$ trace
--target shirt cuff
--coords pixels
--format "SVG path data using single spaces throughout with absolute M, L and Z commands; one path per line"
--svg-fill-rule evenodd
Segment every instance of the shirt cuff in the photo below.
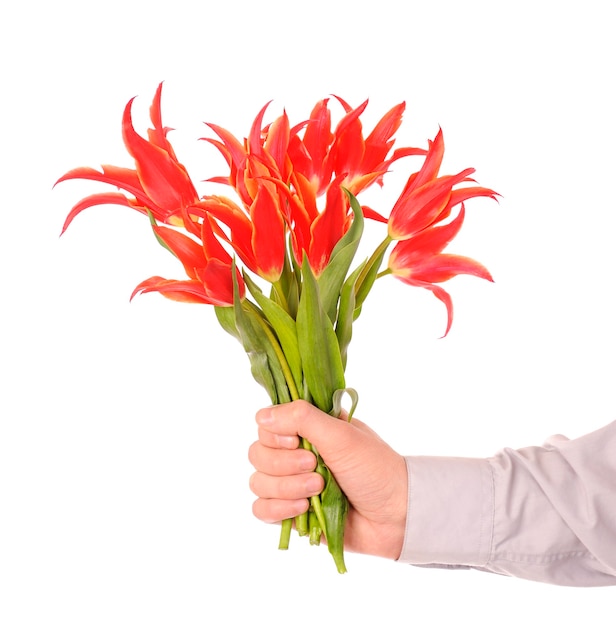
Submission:
M 491 466 L 487 459 L 431 457 L 406 457 L 409 491 L 405 538 L 399 561 L 415 565 L 460 566 L 483 567 L 488 561 L 491 553 L 494 510 L 494 484 Z

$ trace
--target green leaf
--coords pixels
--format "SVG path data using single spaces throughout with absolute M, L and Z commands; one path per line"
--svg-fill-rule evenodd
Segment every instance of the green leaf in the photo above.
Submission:
M 222 328 L 241 342 L 241 338 L 236 325 L 234 308 L 231 306 L 215 306 L 214 308 L 217 319 Z
M 273 404 L 279 403 L 276 383 L 269 365 L 267 354 L 263 347 L 263 331 L 252 315 L 248 314 L 243 308 L 234 272 L 234 307 L 235 325 L 237 329 L 240 341 L 250 361 L 253 378 L 265 388 Z
M 232 309 L 233 315 L 222 307 L 217 316 L 221 325 L 239 339 L 250 361 L 253 378 L 266 389 L 272 403 L 281 403 L 290 401 L 290 394 L 278 358 L 266 331 L 266 323 L 256 306 L 250 307 L 251 303 L 242 300 L 239 295 L 239 287 L 236 276 L 235 264 L 233 264 L 234 303 Z
M 331 320 L 335 323 L 338 301 L 340 291 L 356 253 L 363 233 L 364 221 L 362 209 L 355 197 L 349 192 L 345 190 L 349 198 L 354 215 L 353 221 L 349 229 L 336 245 L 333 250 L 329 262 L 318 279 L 322 305 Z
M 352 388 L 338 389 L 334 392 L 333 399 L 333 407 L 330 413 L 332 416 L 338 418 L 342 411 L 342 399 L 346 393 L 351 399 L 351 407 L 348 413 L 347 421 L 351 421 L 352 417 L 357 406 L 359 397 L 357 391 Z
M 301 358 L 300 354 L 295 320 L 276 302 L 265 296 L 256 284 L 252 281 L 248 275 L 244 275 L 244 279 L 248 288 L 262 310 L 273 331 L 276 335 L 287 362 L 292 374 L 297 389 L 301 389 L 303 379 Z
M 299 298 L 299 288 L 297 278 L 299 272 L 296 272 L 296 264 L 291 262 L 286 255 L 282 273 L 279 282 L 280 290 L 276 289 L 272 286 L 271 298 L 283 307 L 290 316 L 295 320 L 297 313 L 297 309 Z M 282 291 L 283 296 L 282 297 L 280 291 Z
M 348 347 L 352 337 L 352 325 L 354 320 L 355 306 L 355 287 L 358 277 L 363 269 L 364 265 L 361 265 L 348 277 L 343 286 L 340 296 L 339 307 L 335 329 L 338 340 L 341 357 L 344 369 L 346 369 L 347 355 Z
M 347 498 L 340 488 L 329 469 L 325 465 L 321 464 L 321 469 L 320 473 L 324 476 L 325 482 L 325 486 L 323 491 L 320 496 L 323 515 L 325 522 L 325 535 L 327 540 L 328 550 L 334 559 L 339 573 L 346 573 L 346 567 L 344 561 L 344 531 L 349 507 Z
M 349 229 L 336 245 L 332 252 L 332 256 L 334 256 L 343 248 L 352 243 L 356 243 L 358 245 L 363 234 L 364 226 L 364 221 L 363 212 L 359 203 L 354 195 L 346 189 L 343 188 L 349 199 L 351 208 L 354 215 L 353 221 Z
M 331 321 L 321 303 L 318 284 L 305 256 L 302 268 L 303 282 L 296 323 L 298 340 L 305 381 L 313 403 L 323 411 L 328 412 L 332 409 L 332 399 L 334 391 L 345 387 L 343 366 L 337 338 Z
M 372 256 L 368 261 L 358 281 L 356 289 L 355 320 L 359 316 L 363 304 L 367 296 L 372 288 L 377 277 L 384 257 L 388 247 L 392 240 L 388 236 L 377 248 Z

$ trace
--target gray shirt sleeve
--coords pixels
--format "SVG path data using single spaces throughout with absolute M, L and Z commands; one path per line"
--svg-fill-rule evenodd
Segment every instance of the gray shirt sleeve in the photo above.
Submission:
M 616 585 L 616 421 L 599 430 L 574 440 L 554 436 L 543 445 L 516 450 L 505 449 L 489 459 L 437 457 L 407 457 L 409 491 L 406 535 L 399 561 L 416 565 L 459 568 L 469 567 L 548 583 L 575 586 L 595 586 Z

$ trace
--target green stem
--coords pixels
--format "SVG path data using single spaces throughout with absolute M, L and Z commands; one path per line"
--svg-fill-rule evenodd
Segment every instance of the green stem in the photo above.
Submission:
M 321 504 L 320 494 L 311 497 L 310 500 L 311 505 L 326 540 L 327 540 L 326 527 L 326 523 Z M 317 457 L 319 459 L 318 455 L 315 449 L 310 442 L 303 438 L 301 440 L 301 444 L 304 449 L 309 450 L 314 453 Z M 320 459 L 318 462 L 321 463 Z
M 388 268 L 378 273 L 376 277 L 377 279 L 387 275 L 392 274 L 392 270 Z
M 296 529 L 300 537 L 301 536 L 305 536 L 309 534 L 308 515 L 307 513 L 304 513 L 296 516 L 295 521 Z
M 321 541 L 322 529 L 315 514 L 313 510 L 308 512 L 309 522 L 309 541 L 311 545 L 320 545 Z
M 268 324 L 263 318 L 261 311 L 254 303 L 247 301 L 249 306 L 255 310 L 257 314 L 256 316 L 260 325 L 262 328 L 279 360 L 283 375 L 287 384 L 292 400 L 301 399 L 294 381 L 292 373 L 289 367 L 288 362 L 278 340 Z
M 279 540 L 279 549 L 284 550 L 288 549 L 290 540 L 290 536 L 292 528 L 293 523 L 293 519 L 287 519 L 282 522 L 280 537 Z
M 387 248 L 393 240 L 388 234 L 375 250 L 360 273 L 355 286 L 355 293 L 359 292 L 364 281 L 370 272 L 373 265 L 377 262 L 379 262 Z
M 279 300 L 281 305 L 285 311 L 289 312 L 289 307 L 287 298 L 280 280 L 279 280 L 272 284 L 274 290 Z

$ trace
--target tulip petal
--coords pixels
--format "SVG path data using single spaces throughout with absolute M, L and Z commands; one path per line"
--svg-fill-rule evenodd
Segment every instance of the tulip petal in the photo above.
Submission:
M 277 198 L 271 193 L 269 184 L 263 183 L 260 187 L 251 209 L 252 225 L 252 237 L 251 241 L 257 273 L 271 283 L 276 282 L 281 274 L 284 262 L 286 247 L 285 226 Z
M 198 243 L 186 235 L 170 228 L 154 225 L 153 229 L 157 236 L 161 238 L 164 243 L 169 249 L 181 262 L 188 276 L 192 279 L 196 278 L 195 269 L 204 268 L 207 262 L 205 256 L 202 245 Z
M 157 292 L 169 299 L 176 301 L 190 303 L 198 303 L 213 304 L 206 295 L 201 282 L 197 281 L 184 281 L 164 279 L 158 276 L 154 276 L 140 283 L 134 290 L 131 296 L 131 300 L 137 295 L 142 293 Z
M 117 192 L 111 192 L 109 193 L 101 193 L 88 196 L 77 203 L 70 211 L 63 225 L 61 234 L 63 234 L 76 216 L 81 212 L 87 208 L 97 205 L 113 204 L 137 208 L 131 204 L 124 194 Z
M 436 283 L 444 282 L 458 275 L 464 274 L 478 277 L 493 282 L 493 279 L 488 270 L 480 263 L 468 257 L 450 254 L 439 254 L 422 262 L 412 268 L 411 273 L 412 278 L 421 281 Z
M 133 128 L 131 116 L 132 98 L 125 108 L 122 125 L 123 137 L 127 150 L 135 160 L 137 172 L 144 190 L 155 203 L 166 210 L 178 210 L 182 207 L 198 201 L 197 193 L 184 167 L 180 164 L 166 151 L 141 137 Z

